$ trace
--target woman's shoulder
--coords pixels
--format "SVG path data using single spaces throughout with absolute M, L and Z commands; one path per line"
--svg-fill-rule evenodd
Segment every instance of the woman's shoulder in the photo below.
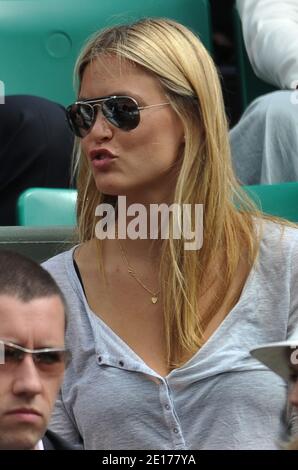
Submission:
M 81 294 L 80 290 L 81 286 L 74 265 L 73 254 L 76 247 L 75 245 L 73 248 L 67 251 L 61 253 L 49 259 L 41 265 L 49 272 L 56 282 L 68 300 L 68 303 L 76 304 Z
M 49 271 L 50 272 L 62 271 L 66 269 L 69 262 L 72 262 L 73 256 L 73 254 L 75 247 L 71 248 L 71 249 L 64 252 L 58 254 L 42 263 L 42 267 Z
M 278 221 L 266 220 L 261 225 L 261 232 L 260 251 L 265 255 L 266 253 L 271 260 L 286 262 L 286 259 L 290 260 L 293 256 L 298 255 L 298 226 L 292 225 L 288 225 L 285 223 L 278 223 Z
M 298 225 L 296 226 L 295 224 L 291 225 L 286 223 L 280 223 L 274 220 L 265 220 L 262 225 L 261 232 L 262 236 L 262 240 L 273 243 L 277 243 L 286 246 L 290 246 L 298 242 Z
M 73 256 L 76 245 L 69 250 L 61 253 L 53 257 L 42 263 L 42 267 L 48 271 L 52 276 L 63 291 L 68 288 L 73 290 L 78 281 L 76 276 L 74 264 L 73 260 Z

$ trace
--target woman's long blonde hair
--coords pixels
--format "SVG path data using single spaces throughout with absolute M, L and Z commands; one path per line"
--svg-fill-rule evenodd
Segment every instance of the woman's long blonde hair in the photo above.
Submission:
M 257 254 L 259 243 L 253 224 L 252 215 L 257 213 L 237 182 L 232 169 L 228 136 L 228 129 L 218 74 L 211 58 L 199 39 L 184 26 L 170 19 L 143 19 L 133 24 L 114 27 L 98 32 L 88 43 L 77 60 L 76 73 L 79 89 L 86 66 L 100 56 L 110 54 L 129 61 L 154 74 L 163 87 L 169 101 L 184 125 L 185 143 L 181 166 L 175 189 L 175 203 L 204 204 L 204 216 L 203 247 L 198 251 L 184 251 L 184 239 L 171 239 L 163 241 L 160 274 L 163 304 L 167 360 L 170 368 L 177 367 L 182 363 L 185 352 L 190 355 L 196 352 L 202 345 L 204 328 L 223 303 L 244 252 L 249 265 L 253 264 Z M 78 223 L 81 242 L 94 238 L 95 223 L 95 209 L 98 204 L 107 200 L 104 194 L 99 193 L 95 185 L 87 159 L 83 157 L 78 141 L 77 148 Z M 215 295 L 213 304 L 203 318 L 200 312 L 200 298 L 207 287 L 205 274 L 219 253 L 224 253 L 220 272 L 216 272 L 221 286 Z

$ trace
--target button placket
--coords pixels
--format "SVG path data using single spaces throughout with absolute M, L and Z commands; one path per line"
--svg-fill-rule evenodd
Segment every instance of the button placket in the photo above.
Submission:
M 185 444 L 180 427 L 171 398 L 171 390 L 165 378 L 160 385 L 160 400 L 163 406 L 164 410 L 164 415 L 171 437 L 173 444 L 176 449 L 185 449 Z

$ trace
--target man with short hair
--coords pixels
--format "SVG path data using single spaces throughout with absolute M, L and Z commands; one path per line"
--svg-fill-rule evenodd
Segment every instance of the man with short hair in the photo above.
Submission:
M 63 376 L 67 354 L 64 344 L 64 337 L 66 322 L 66 303 L 62 293 L 49 273 L 33 261 L 13 252 L 0 249 L 0 438 L 0 449 L 65 449 L 70 447 L 57 436 L 50 432 L 45 433 Z

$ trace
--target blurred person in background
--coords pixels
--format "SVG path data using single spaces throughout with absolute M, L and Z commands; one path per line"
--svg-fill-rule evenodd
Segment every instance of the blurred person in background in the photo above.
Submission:
M 5 103 L 0 105 L 0 225 L 17 225 L 16 208 L 18 196 L 26 189 L 33 187 L 42 187 L 65 188 L 70 187 L 70 171 L 73 142 L 73 138 L 65 119 L 65 110 L 61 105 L 40 97 L 24 95 L 5 96 Z
M 240 181 L 244 184 L 268 184 L 298 180 L 298 91 L 295 90 L 298 84 L 298 61 L 297 57 L 298 43 L 298 0 L 237 0 L 236 4 L 241 20 L 245 45 L 252 67 L 259 78 L 281 90 L 261 96 L 252 102 L 245 111 L 239 122 L 230 132 L 230 140 L 235 171 Z
M 289 401 L 288 415 L 293 414 L 298 415 L 298 343 L 289 341 L 284 342 L 265 344 L 256 348 L 251 351 L 252 356 L 257 359 L 274 372 L 281 377 L 288 388 L 288 403 Z M 288 445 L 281 442 L 281 447 L 290 450 L 298 450 L 298 430 L 296 427 L 295 436 Z

